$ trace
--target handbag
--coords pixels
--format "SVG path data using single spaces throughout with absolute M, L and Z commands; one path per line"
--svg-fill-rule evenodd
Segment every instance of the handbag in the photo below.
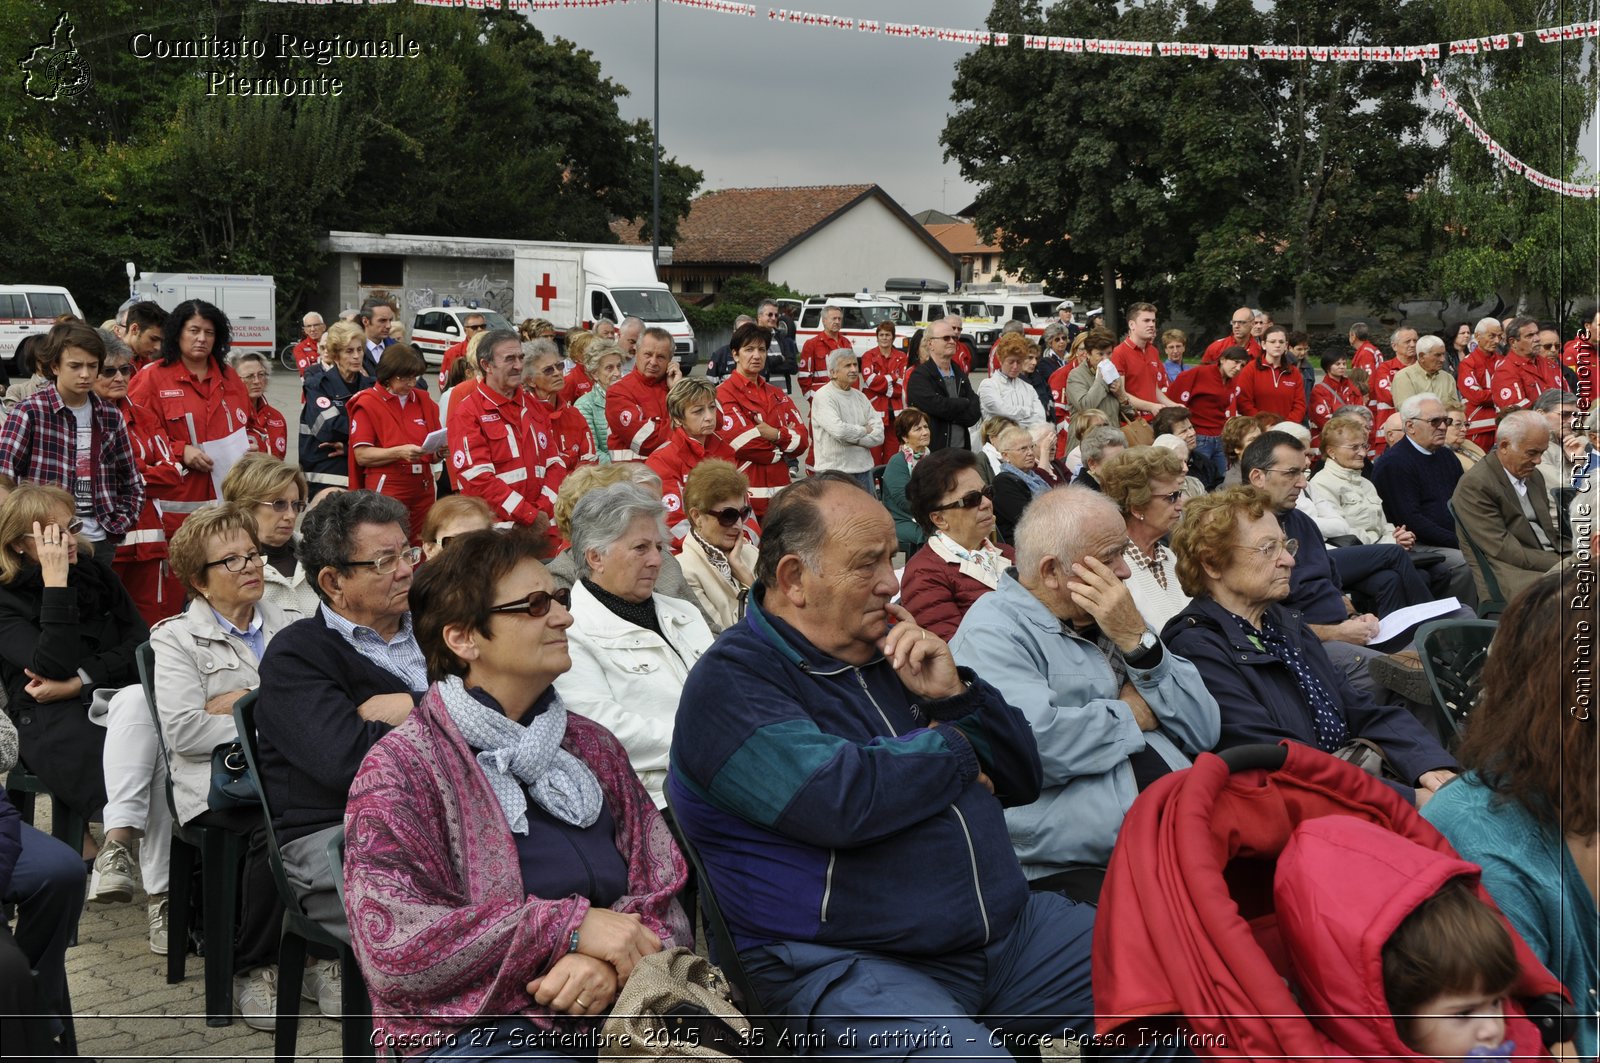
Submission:
M 1407 782 L 1405 778 L 1393 768 L 1380 746 L 1368 739 L 1354 738 L 1332 753 L 1334 757 L 1352 764 L 1375 778 L 1398 782 Z
M 256 780 L 250 770 L 240 742 L 220 744 L 214 748 L 211 759 L 211 778 L 207 802 L 208 808 L 214 811 L 225 811 L 238 808 L 259 807 L 261 796 Z
M 601 1029 L 601 1049 L 597 1063 L 622 1063 L 642 1059 L 726 1060 L 755 1055 L 751 1023 L 732 1003 L 727 978 L 708 960 L 681 946 L 645 956 L 635 967 Z
M 1154 433 L 1151 424 L 1136 412 L 1129 416 L 1125 416 L 1120 426 L 1129 447 L 1154 445 Z

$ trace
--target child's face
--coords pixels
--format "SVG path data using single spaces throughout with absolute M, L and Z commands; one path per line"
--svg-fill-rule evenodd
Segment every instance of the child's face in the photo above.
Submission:
M 1464 1057 L 1474 1048 L 1481 1046 L 1491 1048 L 1499 1046 L 1505 1038 L 1504 996 L 1473 993 L 1443 993 L 1419 1005 L 1417 1016 L 1410 1021 L 1405 1040 L 1417 1053 L 1437 1059 L 1456 1059 Z

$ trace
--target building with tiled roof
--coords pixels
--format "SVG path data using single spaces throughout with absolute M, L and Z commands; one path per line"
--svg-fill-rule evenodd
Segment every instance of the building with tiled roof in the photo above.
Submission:
M 808 294 L 880 288 L 889 276 L 955 277 L 956 260 L 932 235 L 876 184 L 724 189 L 698 195 L 677 228 L 672 264 L 661 267 L 662 278 L 676 291 L 688 296 L 715 293 L 729 276 L 752 273 Z M 617 221 L 611 227 L 624 243 L 649 243 L 648 223 Z
M 956 259 L 962 283 L 1018 283 L 1021 276 L 1005 272 L 1000 265 L 1002 249 L 998 243 L 982 240 L 972 222 L 958 218 L 946 222 L 947 215 L 939 215 L 935 212 L 923 212 L 927 215 L 924 224 L 931 236 Z

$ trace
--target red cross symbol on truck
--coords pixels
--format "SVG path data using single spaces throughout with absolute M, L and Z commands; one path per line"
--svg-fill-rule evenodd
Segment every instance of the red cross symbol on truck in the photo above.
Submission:
M 541 310 L 547 312 L 550 308 L 551 301 L 557 297 L 558 293 L 557 288 L 551 284 L 551 278 L 549 273 L 544 273 L 542 281 L 535 289 L 535 296 L 540 299 L 542 303 Z

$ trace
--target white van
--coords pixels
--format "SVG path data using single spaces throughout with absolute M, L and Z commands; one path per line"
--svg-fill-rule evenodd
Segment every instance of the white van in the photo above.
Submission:
M 904 347 L 915 332 L 900 300 L 862 290 L 858 293 L 837 294 L 812 298 L 801 307 L 795 338 L 796 346 L 803 348 L 808 340 L 822 333 L 821 316 L 825 308 L 838 308 L 842 315 L 840 335 L 850 340 L 857 354 L 862 354 L 876 346 L 876 325 L 887 319 L 895 324 L 897 345 Z
M 674 337 L 674 354 L 685 368 L 695 363 L 696 340 L 683 312 L 666 285 L 659 280 L 648 247 L 530 242 L 519 244 L 514 250 L 513 279 L 516 312 L 520 318 L 544 317 L 563 332 L 574 327 L 592 328 L 598 319 L 607 318 L 618 323 L 630 315 L 639 317 L 647 327 L 661 327 Z
M 276 350 L 275 281 L 271 276 L 173 273 L 145 273 L 135 276 L 131 284 L 131 294 L 157 303 L 169 312 L 187 300 L 201 300 L 217 306 L 227 317 L 231 330 L 231 351 L 256 351 L 271 361 Z
M 55 318 L 65 313 L 82 318 L 83 313 L 66 287 L 47 285 L 22 284 L 17 285 L 0 285 L 0 358 L 10 364 L 18 346 L 26 336 L 48 332 Z M 31 373 L 32 367 L 13 368 L 13 373 L 25 376 Z

